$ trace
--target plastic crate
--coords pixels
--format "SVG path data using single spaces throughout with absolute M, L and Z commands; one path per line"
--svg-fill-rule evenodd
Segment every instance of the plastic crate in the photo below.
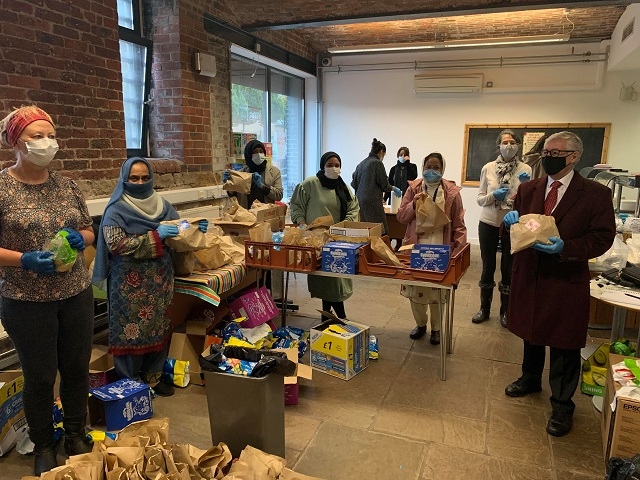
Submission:
M 416 269 L 410 267 L 410 255 L 402 254 L 397 254 L 398 259 L 406 266 L 400 267 L 383 263 L 371 248 L 370 244 L 365 245 L 361 248 L 359 260 L 359 274 L 366 275 L 409 280 L 420 280 L 447 285 L 457 284 L 470 265 L 470 244 L 467 243 L 457 254 L 451 257 L 447 269 L 443 272 L 439 272 Z
M 260 268 L 301 272 L 312 272 L 320 268 L 321 264 L 321 258 L 316 252 L 316 247 L 286 245 L 280 244 L 245 241 L 245 259 L 246 265 Z

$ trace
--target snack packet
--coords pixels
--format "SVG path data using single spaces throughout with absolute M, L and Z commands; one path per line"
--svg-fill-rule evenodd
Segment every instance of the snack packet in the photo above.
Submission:
M 53 252 L 52 258 L 54 262 L 57 272 L 68 272 L 73 266 L 77 257 L 77 251 L 71 248 L 67 239 L 68 232 L 64 230 L 61 230 L 50 240 L 43 250 Z

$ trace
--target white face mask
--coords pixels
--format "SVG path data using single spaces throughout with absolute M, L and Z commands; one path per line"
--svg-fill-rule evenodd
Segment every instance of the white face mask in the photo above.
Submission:
M 261 153 L 254 153 L 252 156 L 252 161 L 257 165 L 259 165 L 263 163 L 266 159 L 266 155 Z
M 518 150 L 518 145 L 513 145 L 508 144 L 504 145 L 500 145 L 500 151 L 501 155 L 504 160 L 510 160 L 517 154 Z
M 57 141 L 55 139 L 45 138 L 25 142 L 27 150 L 26 159 L 36 165 L 44 167 L 50 164 L 59 148 Z
M 325 167 L 325 176 L 330 179 L 336 179 L 340 176 L 341 168 L 339 167 Z

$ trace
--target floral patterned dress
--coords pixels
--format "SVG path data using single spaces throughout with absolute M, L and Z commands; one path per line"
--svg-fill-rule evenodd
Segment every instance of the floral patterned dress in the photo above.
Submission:
M 128 235 L 119 227 L 109 226 L 103 228 L 105 239 L 112 256 L 109 276 L 107 285 L 109 302 L 109 352 L 114 355 L 138 355 L 162 350 L 170 336 L 170 319 L 165 317 L 165 313 L 172 299 L 174 275 L 170 249 L 164 246 L 156 231 L 151 231 L 143 235 Z

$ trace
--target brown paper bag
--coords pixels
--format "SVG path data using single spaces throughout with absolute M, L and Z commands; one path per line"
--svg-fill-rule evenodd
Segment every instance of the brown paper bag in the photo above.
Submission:
M 296 246 L 300 245 L 301 240 L 304 230 L 296 227 L 285 227 L 283 233 L 283 237 L 282 244 L 287 245 L 292 245 Z
M 256 242 L 268 243 L 272 243 L 272 233 L 270 224 L 267 222 L 262 222 L 253 227 L 249 229 L 249 236 L 251 241 Z
M 244 245 L 236 241 L 229 234 L 224 236 L 220 237 L 221 241 L 220 248 L 224 249 L 225 253 L 231 257 L 233 264 L 237 264 L 241 263 L 245 261 L 245 250 Z
M 249 194 L 251 190 L 252 180 L 252 172 L 244 172 L 232 170 L 228 170 L 230 175 L 230 179 L 225 182 L 223 186 L 223 190 L 227 191 L 236 192 L 244 194 Z
M 238 461 L 233 463 L 229 472 L 231 474 L 236 474 L 245 471 L 254 472 L 255 478 L 274 479 L 278 478 L 287 463 L 283 458 L 268 454 L 251 446 L 246 446 L 240 454 Z
M 110 440 L 104 442 L 107 447 L 112 446 L 120 446 L 124 440 L 137 438 L 144 439 L 139 443 L 147 442 L 143 445 L 161 445 L 169 443 L 169 419 L 165 417 L 153 418 L 143 421 L 134 423 L 121 430 L 116 441 Z
M 371 248 L 385 263 L 389 265 L 393 265 L 401 267 L 404 266 L 400 261 L 395 254 L 387 244 L 379 237 L 373 237 L 371 240 Z
M 178 226 L 179 232 L 177 236 L 173 237 L 168 237 L 163 241 L 176 252 L 181 252 L 192 251 L 206 248 L 206 241 L 205 234 L 198 227 L 198 222 L 205 218 L 183 218 L 181 219 L 161 222 L 161 224 L 174 225 Z
M 448 224 L 450 220 L 441 208 L 427 195 L 422 195 L 416 202 L 416 229 L 417 233 L 431 233 L 436 229 Z
M 190 275 L 195 269 L 196 263 L 195 256 L 193 250 L 188 252 L 174 252 L 172 258 L 172 262 L 174 267 L 174 271 L 175 275 L 184 275 L 182 276 Z
M 328 228 L 336 223 L 331 215 L 319 217 L 312 222 L 307 227 L 308 230 L 319 228 Z
M 540 214 L 527 214 L 520 217 L 518 223 L 510 226 L 511 252 L 512 254 L 523 250 L 532 246 L 536 241 L 548 245 L 552 243 L 548 239 L 553 236 L 559 237 L 559 233 L 556 225 L 554 217 Z
M 194 252 L 195 261 L 197 270 L 203 270 L 216 269 L 233 262 L 232 258 L 222 247 L 223 242 L 221 238 L 223 235 L 207 231 L 205 235 L 207 247 L 208 248 Z M 220 231 L 222 230 L 218 227 Z
M 225 221 L 240 222 L 253 223 L 257 221 L 256 215 L 238 204 L 237 198 L 233 198 L 229 200 L 229 204 L 224 210 L 223 214 L 221 218 Z
M 222 471 L 232 460 L 232 455 L 226 444 L 220 442 L 218 445 L 213 447 L 201 454 L 197 461 L 196 467 L 198 471 L 204 478 L 211 479 L 221 478 L 223 475 Z M 190 453 L 196 453 L 193 449 Z

